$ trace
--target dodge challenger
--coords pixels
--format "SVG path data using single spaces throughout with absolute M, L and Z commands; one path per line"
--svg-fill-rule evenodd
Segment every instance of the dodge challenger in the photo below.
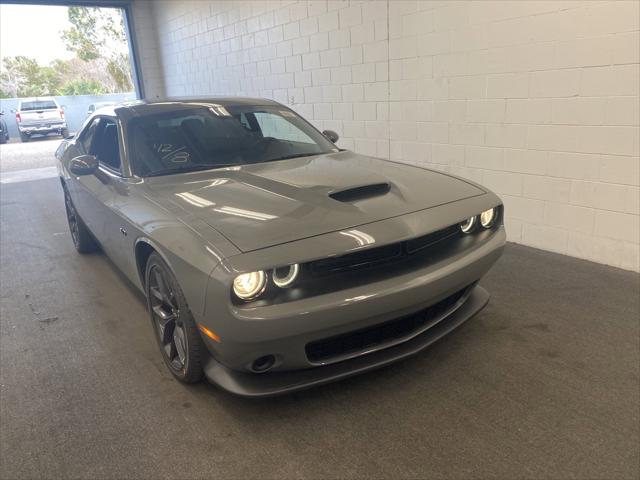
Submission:
M 193 383 L 205 378 L 226 390 L 242 396 L 276 395 L 333 381 L 386 365 L 416 353 L 462 324 L 485 306 L 490 295 L 477 283 L 499 258 L 505 245 L 502 203 L 497 196 L 480 185 L 445 173 L 362 155 L 336 147 L 338 136 L 334 131 L 319 131 L 289 108 L 270 100 L 242 98 L 210 98 L 136 102 L 104 108 L 89 117 L 77 135 L 63 141 L 55 154 L 74 248 L 83 253 L 101 249 L 136 287 L 144 292 L 155 337 L 166 367 L 180 382 Z

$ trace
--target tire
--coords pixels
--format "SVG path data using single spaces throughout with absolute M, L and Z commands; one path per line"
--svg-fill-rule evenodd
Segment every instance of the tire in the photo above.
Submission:
M 8 140 L 7 136 L 3 135 L 5 134 L 3 133 L 0 138 L 0 144 L 6 144 Z
M 68 137 L 69 135 L 69 130 L 66 128 L 65 128 L 61 130 L 61 135 L 63 139 Z
M 69 228 L 74 245 L 77 251 L 82 254 L 92 253 L 99 249 L 97 244 L 93 236 L 76 211 L 67 189 L 64 187 L 65 206 Z
M 26 143 L 30 141 L 30 136 L 26 134 L 20 133 L 20 136 L 21 142 Z
M 178 381 L 185 383 L 196 383 L 203 379 L 203 361 L 205 354 L 205 347 L 192 314 L 177 280 L 169 267 L 159 255 L 155 252 L 150 255 L 145 268 L 145 291 L 147 298 L 147 304 L 154 333 L 157 342 L 163 359 L 169 370 Z

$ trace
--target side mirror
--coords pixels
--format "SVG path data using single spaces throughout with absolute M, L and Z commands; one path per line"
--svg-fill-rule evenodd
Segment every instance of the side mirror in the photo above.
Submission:
M 69 169 L 74 175 L 79 176 L 91 175 L 96 173 L 98 169 L 98 161 L 96 157 L 92 155 L 82 155 L 72 159 L 69 164 Z
M 335 144 L 339 139 L 339 135 L 334 131 L 330 130 L 325 130 L 321 133 L 328 139 L 333 143 Z

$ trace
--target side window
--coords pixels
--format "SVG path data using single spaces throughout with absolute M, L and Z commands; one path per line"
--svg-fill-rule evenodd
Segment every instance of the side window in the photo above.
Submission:
M 113 170 L 120 171 L 120 152 L 117 125 L 113 120 L 101 117 L 89 151 L 89 152 L 97 157 L 98 161 L 102 164 Z
M 96 117 L 87 128 L 82 132 L 80 136 L 79 141 L 82 145 L 86 153 L 90 153 L 91 149 L 91 145 L 95 134 L 98 123 L 100 119 Z

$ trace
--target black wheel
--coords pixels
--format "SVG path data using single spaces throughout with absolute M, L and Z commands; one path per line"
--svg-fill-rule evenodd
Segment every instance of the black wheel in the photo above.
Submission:
M 69 132 L 67 128 L 65 128 L 61 130 L 61 135 L 63 138 L 67 138 L 69 136 Z
M 158 254 L 152 253 L 147 261 L 145 277 L 146 292 L 148 307 L 157 341 L 164 361 L 173 375 L 180 381 L 186 383 L 195 383 L 201 380 L 203 376 L 203 369 L 202 365 L 205 347 L 198 331 L 197 327 L 178 282 L 168 266 Z
M 74 245 L 76 249 L 79 253 L 90 253 L 99 249 L 92 235 L 76 211 L 72 201 L 65 187 L 64 191 L 65 199 L 65 205 L 69 228 Z
M 8 137 L 3 134 L 2 134 L 0 138 L 0 144 L 3 144 L 7 143 L 8 139 Z
M 25 143 L 29 142 L 30 138 L 31 137 L 27 134 L 20 133 L 20 136 L 21 142 Z

